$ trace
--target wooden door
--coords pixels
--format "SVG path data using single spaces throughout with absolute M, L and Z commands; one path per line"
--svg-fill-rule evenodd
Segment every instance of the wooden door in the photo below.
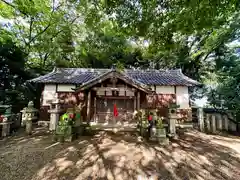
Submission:
M 134 111 L 134 100 L 132 99 L 111 99 L 97 98 L 96 109 L 96 115 L 99 123 L 115 124 L 115 123 L 119 125 L 123 125 L 127 123 L 132 120 L 132 115 Z M 114 103 L 116 103 L 117 108 L 118 112 L 118 116 L 117 116 L 114 121 L 113 113 Z

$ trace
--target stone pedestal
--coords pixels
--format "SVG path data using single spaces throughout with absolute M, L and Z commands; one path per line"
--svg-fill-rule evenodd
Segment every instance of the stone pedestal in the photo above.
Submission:
M 79 127 L 82 123 L 81 116 L 81 109 L 77 109 L 79 108 L 75 109 L 75 116 L 76 114 L 75 119 L 75 127 Z
M 78 135 L 76 136 L 81 136 L 83 134 L 84 128 L 82 125 L 81 113 L 81 109 L 80 108 L 76 108 L 78 109 L 75 109 L 75 122 L 74 126 L 76 134 Z
M 1 122 L 2 128 L 2 137 L 5 137 L 10 135 L 10 126 L 12 122 L 3 122 L 2 124 Z
M 229 129 L 229 121 L 227 116 L 225 114 L 223 118 L 224 118 L 224 128 L 227 132 Z
M 216 119 L 214 114 L 213 116 L 212 114 L 211 119 L 212 133 L 216 133 Z
M 210 132 L 211 131 L 210 118 L 210 114 L 206 114 L 206 119 L 207 131 Z
M 32 135 L 32 119 L 30 118 L 29 117 L 25 124 L 26 126 L 26 133 L 30 135 L 31 133 Z
M 171 118 L 170 120 L 169 118 L 169 133 L 172 135 L 176 135 L 176 119 L 175 118 Z
M 173 108 L 172 106 L 170 109 L 169 107 L 168 119 L 169 117 L 168 121 L 169 135 L 170 136 L 172 137 L 176 135 L 176 120 L 178 119 L 177 114 L 177 107 Z
M 223 125 L 222 116 L 219 114 L 218 113 L 217 120 L 217 128 L 218 130 L 222 130 L 223 129 Z
M 158 143 L 162 145 L 166 145 L 169 144 L 169 140 L 166 136 L 166 132 L 165 128 L 159 129 L 157 129 L 154 125 L 151 130 L 150 136 L 149 140 L 152 141 L 158 142 Z
M 2 127 L 2 137 L 5 137 L 10 135 L 10 127 L 13 122 L 13 115 L 11 109 L 13 108 L 9 105 L 1 105 L 1 107 L 6 108 L 5 112 L 4 112 L 2 124 L 1 122 L 0 124 Z
M 198 118 L 198 122 L 199 128 L 201 132 L 204 132 L 204 119 L 203 112 L 203 108 L 198 108 L 197 113 Z
M 50 113 L 50 117 L 49 130 L 51 131 L 55 131 L 60 117 L 60 111 L 56 110 L 49 110 L 48 112 Z
M 71 125 L 58 125 L 56 129 L 55 136 L 55 140 L 58 141 L 62 142 L 66 141 L 71 142 L 73 140 L 74 136 L 73 129 Z

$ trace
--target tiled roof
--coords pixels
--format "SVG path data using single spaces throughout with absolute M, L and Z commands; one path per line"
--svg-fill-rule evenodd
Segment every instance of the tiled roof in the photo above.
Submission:
M 196 85 L 200 84 L 196 81 L 186 76 L 182 73 L 180 69 L 172 70 L 141 70 L 125 69 L 122 73 L 127 77 L 133 80 L 133 81 L 141 83 L 147 85 L 177 85 L 190 86 Z M 50 73 L 40 77 L 30 80 L 30 82 L 41 83 L 48 83 L 69 84 L 83 84 L 88 82 L 112 70 L 113 69 L 104 69 L 72 68 L 57 68 L 50 72 Z

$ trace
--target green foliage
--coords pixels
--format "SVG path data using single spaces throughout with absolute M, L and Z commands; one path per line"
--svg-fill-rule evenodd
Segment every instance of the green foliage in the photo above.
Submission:
M 14 58 L 11 54 L 11 50 L 0 51 L 5 59 L 16 59 L 20 62 L 13 61 L 16 65 L 14 70 L 13 66 L 6 66 L 6 60 L 1 72 L 4 74 L 11 69 L 11 75 L 3 75 L 10 78 L 10 82 L 22 85 L 32 72 L 35 77 L 51 71 L 54 66 L 63 67 L 81 67 L 108 68 L 117 63 L 118 69 L 129 68 L 181 68 L 185 74 L 197 80 L 205 83 L 211 75 L 219 78 L 226 77 L 224 82 L 228 85 L 235 85 L 236 77 L 229 69 L 234 68 L 232 55 L 224 50 L 225 44 L 238 39 L 240 14 L 239 9 L 239 2 L 235 0 L 228 0 L 218 1 L 214 0 L 188 1 L 177 0 L 173 1 L 139 0 L 127 1 L 105 0 L 101 1 L 89 0 L 74 1 L 38 0 L 15 0 L 11 1 L 0 0 L 0 15 L 3 19 L 3 24 L 0 30 L 0 42 L 6 47 L 9 41 L 19 50 L 21 46 L 21 53 L 14 51 Z M 17 86 L 21 88 L 10 87 L 9 83 L 5 81 L 4 90 L 0 97 L 5 97 L 6 89 L 12 89 L 10 93 L 21 92 L 17 97 L 21 96 L 21 99 L 31 99 L 25 93 L 26 86 Z M 209 90 L 205 87 L 201 94 L 194 89 L 189 90 L 195 94 L 192 98 L 199 96 Z M 21 78 L 14 79 L 14 75 L 21 72 Z M 36 86 L 29 89 L 34 90 Z M 221 93 L 216 90 L 216 94 Z
M 218 54 L 219 55 L 216 67 L 217 67 L 216 75 L 214 80 L 211 84 L 212 86 L 209 91 L 208 96 L 211 105 L 216 108 L 222 108 L 231 110 L 236 113 L 238 121 L 239 119 L 240 121 L 240 95 L 239 91 L 240 83 L 240 56 L 235 53 L 236 49 L 236 48 L 231 49 L 233 48 L 224 47 L 226 48 L 219 49 Z
M 156 121 L 156 125 L 157 129 L 160 129 L 164 128 L 163 125 L 162 118 L 160 117 L 158 117 Z
M 25 82 L 27 79 L 31 78 L 31 74 L 30 73 L 25 71 L 25 65 L 26 57 L 23 51 L 12 42 L 8 40 L 7 40 L 0 42 L 0 85 L 1 83 L 0 90 L 0 102 L 3 102 L 3 104 L 19 105 L 27 103 L 31 98 L 31 93 L 29 93 L 29 89 Z

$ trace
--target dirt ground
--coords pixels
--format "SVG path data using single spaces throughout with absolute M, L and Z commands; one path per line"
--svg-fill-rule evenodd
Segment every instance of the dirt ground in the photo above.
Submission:
M 179 139 L 171 142 L 169 146 L 162 146 L 145 142 L 137 142 L 136 136 L 127 133 L 123 134 L 99 133 L 92 137 L 82 137 L 70 143 L 56 143 L 52 141 L 51 135 L 45 133 L 40 129 L 35 129 L 34 134 L 30 136 L 19 134 L 0 141 L 0 180 L 80 180 L 97 179 L 102 180 L 109 179 L 114 180 L 123 179 L 127 180 L 136 179 L 142 180 L 151 178 L 171 180 L 170 179 L 182 180 L 192 179 L 213 180 L 213 179 L 222 180 L 240 180 L 240 138 L 228 136 L 212 135 L 203 134 L 196 131 L 190 131 L 180 135 Z

